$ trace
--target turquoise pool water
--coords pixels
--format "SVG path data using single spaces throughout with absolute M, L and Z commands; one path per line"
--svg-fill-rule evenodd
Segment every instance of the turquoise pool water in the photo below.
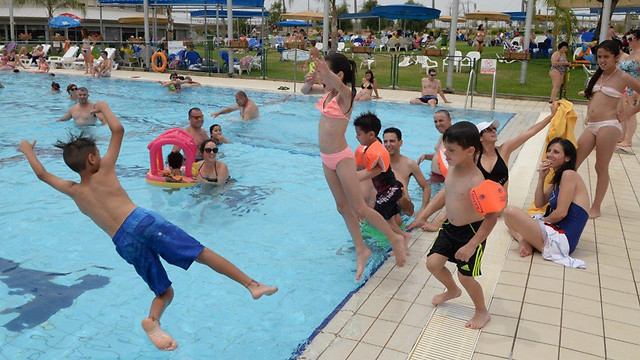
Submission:
M 237 113 L 213 119 L 207 114 L 233 103 L 235 91 L 230 89 L 192 88 L 171 96 L 157 84 L 81 77 L 55 76 L 64 89 L 69 82 L 90 88 L 90 101 L 107 100 L 125 126 L 126 133 L 117 169 L 122 184 L 136 204 L 157 211 L 261 282 L 279 286 L 278 294 L 254 302 L 244 288 L 196 263 L 188 272 L 168 265 L 167 270 L 175 291 L 175 299 L 162 318 L 163 326 L 180 342 L 176 353 L 158 352 L 144 335 L 139 323 L 147 314 L 153 295 L 131 267 L 118 256 L 109 237 L 77 210 L 74 202 L 37 180 L 16 147 L 21 138 L 37 139 L 37 154 L 47 170 L 62 177 L 77 180 L 78 176 L 64 165 L 60 152 L 52 146 L 56 139 L 64 139 L 69 131 L 78 131 L 72 122 L 55 123 L 71 104 L 64 94 L 49 94 L 50 77 L 31 74 L 0 74 L 0 81 L 7 87 L 0 90 L 0 120 L 3 130 L 0 134 L 0 183 L 3 193 L 0 202 L 0 358 L 25 359 L 101 358 L 106 359 L 288 359 L 357 284 L 353 280 L 355 272 L 355 255 L 351 240 L 325 182 L 318 153 L 316 97 L 288 96 L 277 93 L 247 92 L 260 107 L 261 119 L 250 122 L 239 122 Z M 235 183 L 219 190 L 198 187 L 173 192 L 146 184 L 144 179 L 149 159 L 146 145 L 164 130 L 187 125 L 187 111 L 197 105 L 205 114 L 205 128 L 220 122 L 224 133 L 233 143 L 220 147 Z M 432 113 L 427 107 L 381 102 L 357 103 L 354 114 L 371 109 L 383 120 L 383 127 L 396 126 L 404 132 L 403 154 L 415 159 L 424 152 L 431 152 L 439 135 L 433 127 Z M 453 119 L 477 122 L 495 118 L 504 125 L 514 114 L 453 110 Z M 90 127 L 103 153 L 111 136 L 107 127 Z M 384 249 L 377 249 L 369 262 L 367 273 L 384 259 Z M 418 208 L 421 191 L 414 181 L 409 188 Z M 357 145 L 352 128 L 346 135 L 353 149 Z M 421 167 L 428 172 L 429 162 Z

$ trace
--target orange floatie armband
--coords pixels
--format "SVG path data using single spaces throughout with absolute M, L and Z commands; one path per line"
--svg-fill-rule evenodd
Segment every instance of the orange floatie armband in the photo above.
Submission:
M 445 154 L 445 149 L 443 145 L 438 152 L 438 163 L 439 169 L 443 177 L 446 177 L 448 170 L 449 165 L 446 159 Z
M 381 142 L 377 141 L 368 146 L 361 145 L 356 149 L 355 153 L 356 165 L 369 171 L 373 170 L 376 166 L 380 166 L 383 171 L 388 171 L 390 164 L 390 156 L 388 152 Z
M 502 211 L 505 207 L 507 203 L 507 194 L 504 188 L 496 182 L 490 180 L 486 180 L 470 191 L 470 197 L 476 211 L 483 216 L 490 213 L 494 213 Z

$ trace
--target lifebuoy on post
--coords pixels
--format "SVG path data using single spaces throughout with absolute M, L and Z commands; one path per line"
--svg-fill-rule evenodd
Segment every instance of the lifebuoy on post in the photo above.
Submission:
M 159 72 L 164 72 L 167 66 L 167 57 L 161 52 L 155 52 L 151 59 L 151 63 L 154 70 L 154 71 Z M 160 66 L 157 65 L 157 60 L 159 56 L 162 62 L 162 65 Z

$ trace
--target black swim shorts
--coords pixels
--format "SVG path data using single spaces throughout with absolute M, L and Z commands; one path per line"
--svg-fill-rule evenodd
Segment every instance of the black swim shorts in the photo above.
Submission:
M 376 194 L 376 203 L 374 209 L 383 216 L 386 221 L 390 219 L 397 214 L 399 214 L 401 209 L 397 202 L 402 198 L 403 194 L 402 190 L 403 188 L 403 184 L 396 180 L 392 185 L 385 190 Z
M 475 252 L 470 258 L 468 262 L 461 261 L 455 258 L 456 252 L 470 241 L 482 224 L 483 220 L 462 226 L 454 226 L 447 220 L 442 224 L 437 237 L 428 255 L 429 256 L 435 253 L 448 257 L 448 261 L 456 263 L 460 273 L 466 276 L 477 276 L 481 275 L 481 261 L 486 245 L 486 239 L 477 247 Z
M 424 103 L 428 103 L 430 100 L 434 100 L 436 101 L 436 105 L 438 104 L 438 100 L 437 96 L 431 95 L 425 95 L 421 97 L 418 99 Z

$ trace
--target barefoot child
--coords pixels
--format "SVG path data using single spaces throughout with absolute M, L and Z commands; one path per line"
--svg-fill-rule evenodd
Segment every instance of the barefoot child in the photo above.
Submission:
M 443 143 L 446 149 L 445 154 L 449 167 L 445 182 L 445 207 L 448 219 L 444 221 L 427 258 L 427 268 L 446 288 L 445 292 L 434 297 L 431 303 L 438 305 L 461 295 L 461 290 L 456 284 L 451 273 L 444 265 L 448 261 L 457 263 L 459 281 L 470 295 L 475 307 L 475 313 L 472 319 L 465 324 L 466 328 L 477 329 L 483 328 L 490 319 L 490 315 L 486 307 L 481 286 L 473 277 L 481 275 L 480 263 L 485 249 L 487 237 L 497 222 L 498 213 L 490 213 L 483 217 L 474 208 L 470 192 L 485 181 L 483 175 L 474 162 L 474 158 L 481 146 L 479 133 L 475 125 L 469 122 L 463 121 L 455 124 L 443 133 Z
M 382 216 L 367 206 L 361 193 L 357 171 L 353 153 L 347 144 L 345 134 L 353 108 L 353 99 L 355 95 L 355 80 L 356 66 L 355 62 L 348 60 L 343 54 L 333 53 L 316 62 L 316 72 L 320 80 L 325 86 L 326 93 L 315 106 L 321 111 L 319 127 L 319 145 L 324 174 L 336 202 L 337 208 L 344 219 L 356 247 L 357 263 L 356 280 L 360 280 L 370 254 L 364 243 L 359 224 L 359 218 L 363 218 L 382 232 L 386 236 L 394 251 L 397 266 L 404 266 L 405 260 L 404 237 L 393 232 Z
M 246 275 L 227 260 L 202 245 L 196 240 L 158 214 L 136 206 L 122 187 L 115 171 L 115 167 L 124 134 L 124 128 L 105 102 L 100 102 L 95 105 L 94 113 L 102 113 L 105 117 L 112 134 L 107 152 L 102 158 L 94 140 L 81 134 L 72 137 L 68 143 L 58 142 L 57 147 L 62 148 L 64 161 L 72 170 L 79 173 L 81 178 L 80 183 L 63 180 L 52 174 L 47 172 L 34 153 L 35 140 L 31 143 L 24 139 L 19 145 L 19 151 L 23 152 L 38 178 L 74 200 L 81 212 L 89 217 L 112 238 L 118 252 L 128 263 L 132 264 L 156 296 L 152 302 L 149 316 L 142 321 L 142 327 L 154 345 L 161 350 L 176 350 L 178 343 L 160 328 L 160 319 L 165 308 L 171 303 L 174 293 L 166 273 L 159 259 L 158 254 L 168 262 L 186 270 L 195 261 L 206 265 L 217 272 L 227 276 L 246 287 L 254 299 L 275 293 L 278 289 L 261 284 Z
M 398 202 L 403 196 L 403 184 L 397 180 L 391 168 L 389 154 L 378 137 L 381 127 L 381 122 L 375 114 L 368 112 L 362 114 L 355 119 L 354 123 L 357 139 L 361 145 L 356 151 L 356 165 L 364 170 L 357 171 L 360 181 L 367 181 L 371 180 L 376 191 L 376 200 L 374 208 L 386 221 L 394 233 L 403 236 L 405 250 L 407 249 L 412 235 L 402 230 L 398 224 L 402 224 Z

